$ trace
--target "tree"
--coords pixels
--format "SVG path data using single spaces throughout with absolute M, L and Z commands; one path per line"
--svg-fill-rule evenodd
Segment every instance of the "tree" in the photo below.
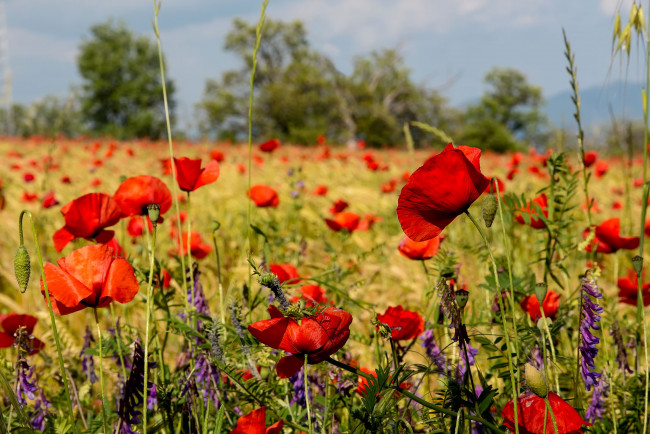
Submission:
M 545 116 L 541 111 L 543 100 L 541 89 L 528 83 L 526 77 L 520 72 L 513 69 L 494 68 L 485 76 L 485 82 L 489 87 L 478 104 L 468 107 L 464 117 L 465 129 L 461 136 L 462 143 L 469 146 L 492 149 L 500 152 L 521 147 L 523 143 L 530 144 L 540 144 L 546 140 L 548 122 Z
M 40 100 L 34 102 L 27 106 L 17 103 L 13 103 L 9 110 L 0 107 L 0 135 L 12 135 L 24 137 L 39 136 L 51 138 L 61 135 L 68 137 L 73 137 L 82 133 L 79 113 L 78 102 L 74 97 L 63 99 L 49 94 Z
M 78 67 L 83 80 L 81 100 L 81 111 L 83 118 L 93 132 L 103 135 L 110 135 L 120 139 L 139 137 L 160 138 L 166 133 L 166 125 L 157 46 L 148 37 L 134 35 L 124 24 L 109 21 L 91 27 L 91 37 L 82 42 L 78 59 Z M 167 80 L 166 85 L 170 111 L 172 118 L 174 105 L 174 86 L 172 80 Z

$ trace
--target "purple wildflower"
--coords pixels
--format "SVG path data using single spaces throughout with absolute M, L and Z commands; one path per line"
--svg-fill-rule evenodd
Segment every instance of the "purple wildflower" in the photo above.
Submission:
M 595 337 L 590 330 L 597 330 L 601 327 L 597 324 L 600 320 L 600 316 L 598 314 L 603 312 L 603 308 L 594 302 L 592 298 L 596 299 L 603 298 L 595 281 L 595 280 L 584 277 L 581 284 L 582 302 L 582 321 L 580 325 L 580 342 L 579 349 L 581 356 L 581 373 L 587 392 L 594 385 L 601 374 L 593 371 L 595 367 L 594 359 L 598 353 L 596 346 L 599 342 L 599 338 Z
M 193 274 L 191 277 L 188 272 L 186 279 L 188 283 L 194 282 L 193 288 L 188 284 L 187 300 L 194 308 L 197 314 L 211 317 L 205 294 L 199 279 L 200 273 L 197 263 L 193 263 Z M 196 321 L 198 331 L 202 331 L 202 325 L 200 320 Z
M 208 399 L 211 399 L 217 409 L 219 406 L 219 401 L 217 395 L 217 387 L 220 381 L 220 376 L 217 369 L 204 354 L 200 354 L 197 358 L 194 371 L 195 381 L 198 389 L 200 389 L 204 403 L 207 405 Z
M 460 360 L 458 365 L 457 376 L 458 381 L 461 381 L 465 375 L 468 369 L 468 366 L 473 366 L 475 363 L 475 357 L 478 353 L 478 349 L 474 348 L 470 344 L 466 344 L 466 353 L 461 347 L 460 356 Z
M 31 418 L 31 422 L 32 428 L 38 431 L 44 431 L 46 424 L 47 420 L 46 420 L 48 413 L 47 409 L 51 407 L 51 403 L 44 395 L 42 389 L 39 389 L 39 394 L 35 402 L 34 407 L 34 411 L 29 413 Z
M 87 325 L 85 332 L 83 344 L 80 352 L 79 356 L 81 360 L 82 371 L 88 381 L 92 384 L 98 381 L 97 377 L 94 370 L 94 360 L 92 355 L 86 354 L 85 350 L 91 347 L 95 340 L 91 332 L 89 327 Z
M 595 385 L 592 395 L 592 399 L 585 413 L 585 417 L 588 421 L 593 423 L 597 420 L 602 420 L 605 407 L 605 400 L 608 396 L 609 390 L 609 386 L 602 375 Z
M 541 351 L 539 345 L 535 345 L 531 350 L 529 358 L 529 363 L 539 371 L 543 371 L 545 367 L 544 362 Z
M 434 362 L 439 371 L 446 372 L 446 358 L 440 347 L 436 343 L 434 338 L 433 329 L 426 329 L 420 336 L 421 339 L 423 339 L 422 347 L 425 348 L 427 356 Z
M 139 424 L 143 402 L 144 386 L 144 351 L 138 340 L 134 344 L 134 349 L 132 361 L 132 368 L 127 382 L 125 386 L 124 393 L 118 407 L 119 420 L 115 429 L 115 433 L 128 433 L 132 432 L 131 425 Z M 149 389 L 149 396 L 154 383 L 148 382 L 147 386 Z M 155 363 L 149 362 L 149 367 L 154 369 Z
M 304 376 L 304 366 L 298 372 L 289 378 L 290 383 L 293 385 L 293 394 L 290 404 L 297 404 L 305 409 L 306 405 L 305 395 Z
M 449 328 L 454 328 L 454 334 L 452 340 L 461 344 L 470 342 L 466 328 L 462 321 L 460 310 L 456 302 L 454 292 L 444 279 L 438 284 L 438 289 L 441 298 L 440 307 L 443 313 L 450 321 Z
M 610 329 L 610 335 L 613 337 L 617 352 L 616 358 L 618 365 L 619 370 L 623 373 L 624 377 L 626 373 L 632 374 L 633 372 L 628 362 L 627 357 L 626 345 L 623 341 L 622 335 L 619 327 L 617 322 L 614 321 Z

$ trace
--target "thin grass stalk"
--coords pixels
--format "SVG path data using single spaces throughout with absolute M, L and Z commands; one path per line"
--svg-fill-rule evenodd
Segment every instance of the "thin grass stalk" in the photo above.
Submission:
M 97 308 L 93 308 L 94 316 L 97 329 L 98 336 L 99 350 L 99 357 L 100 385 L 101 397 L 102 409 L 101 407 L 102 420 L 105 434 L 109 432 L 108 427 L 108 421 L 106 412 L 105 387 L 103 371 L 103 348 L 101 328 L 100 324 L 98 319 Z
M 28 210 L 22 210 L 19 216 L 19 228 L 20 246 L 24 245 L 22 224 L 23 216 L 26 215 L 29 219 L 33 234 L 43 285 L 53 333 L 57 350 L 59 366 L 65 391 L 65 398 L 68 405 L 68 416 L 72 425 L 74 433 L 78 433 L 78 428 L 75 422 L 73 406 L 70 394 L 70 388 L 68 383 L 68 379 L 62 354 L 61 345 L 53 310 L 47 280 L 44 271 L 44 266 L 36 229 L 32 215 Z
M 148 360 L 150 333 L 150 324 L 153 313 L 152 305 L 153 297 L 153 278 L 155 266 L 155 250 L 157 230 L 157 221 L 153 226 L 150 256 L 150 266 L 147 289 L 146 312 L 145 340 L 144 345 L 144 372 L 143 413 L 143 433 L 147 434 L 147 418 L 148 386 Z

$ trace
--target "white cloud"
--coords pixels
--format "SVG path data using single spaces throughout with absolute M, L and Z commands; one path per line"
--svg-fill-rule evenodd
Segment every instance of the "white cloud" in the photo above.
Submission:
M 599 4 L 599 8 L 602 13 L 608 16 L 613 16 L 616 12 L 620 10 L 622 15 L 626 15 L 629 11 L 634 0 L 600 0 Z

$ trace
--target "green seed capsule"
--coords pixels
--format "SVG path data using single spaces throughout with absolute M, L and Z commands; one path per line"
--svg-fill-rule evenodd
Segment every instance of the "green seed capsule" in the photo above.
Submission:
M 542 304 L 546 296 L 548 288 L 547 284 L 543 282 L 536 284 L 534 290 L 536 297 L 540 304 Z
M 482 216 L 486 227 L 490 228 L 495 218 L 498 206 L 496 198 L 493 194 L 489 194 L 484 200 L 482 204 Z
M 156 225 L 158 221 L 160 216 L 160 212 L 161 208 L 159 204 L 155 203 L 152 203 L 148 205 L 147 204 L 147 208 L 148 216 L 153 225 Z
M 14 259 L 14 268 L 15 274 L 21 293 L 25 293 L 26 292 L 29 281 L 31 269 L 30 257 L 28 251 L 22 244 L 17 250 Z
M 634 257 L 633 256 L 632 261 L 633 267 L 638 277 L 642 275 L 643 265 L 643 257 L 638 255 Z
M 549 392 L 547 382 L 543 375 L 536 368 L 529 364 L 525 364 L 524 374 L 526 382 L 531 391 L 541 398 L 546 398 Z

